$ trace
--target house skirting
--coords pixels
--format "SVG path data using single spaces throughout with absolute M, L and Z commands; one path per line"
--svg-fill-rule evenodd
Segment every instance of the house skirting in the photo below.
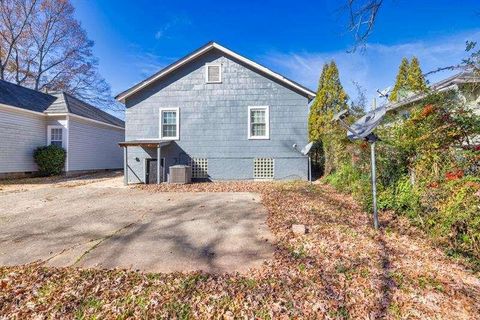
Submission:
M 64 175 L 68 177 L 78 176 L 80 175 L 97 173 L 106 172 L 117 171 L 121 171 L 124 169 L 122 168 L 111 168 L 107 169 L 100 169 L 80 170 L 74 170 L 66 172 L 64 172 Z

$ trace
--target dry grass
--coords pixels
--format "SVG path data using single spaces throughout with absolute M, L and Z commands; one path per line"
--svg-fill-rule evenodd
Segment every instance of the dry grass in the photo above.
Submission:
M 121 270 L 84 270 L 72 268 L 47 268 L 38 264 L 0 268 L 0 314 L 20 318 L 39 316 L 78 318 L 130 318 L 243 318 L 306 318 L 372 319 L 376 318 L 451 319 L 475 319 L 480 313 L 480 280 L 477 276 L 460 264 L 444 256 L 442 251 L 431 246 L 421 233 L 409 226 L 407 222 L 389 215 L 382 215 L 382 231 L 377 233 L 370 226 L 369 218 L 350 197 L 339 194 L 327 186 L 302 183 L 260 183 L 231 182 L 179 185 L 141 186 L 153 193 L 167 191 L 206 191 L 210 192 L 231 191 L 246 191 L 259 192 L 269 213 L 268 224 L 278 240 L 273 261 L 266 262 L 264 266 L 245 275 L 192 273 L 150 274 Z M 289 228 L 294 222 L 308 225 L 309 233 L 295 237 Z

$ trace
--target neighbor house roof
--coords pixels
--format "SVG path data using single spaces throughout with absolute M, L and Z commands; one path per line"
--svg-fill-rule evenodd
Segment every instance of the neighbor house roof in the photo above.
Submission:
M 37 91 L 2 80 L 0 80 L 0 104 L 11 106 L 37 112 L 43 112 L 57 99 L 54 96 Z
M 177 69 L 186 64 L 196 59 L 206 53 L 214 49 L 217 49 L 226 55 L 234 58 L 244 63 L 259 72 L 269 76 L 286 86 L 294 90 L 311 99 L 315 97 L 316 93 L 313 91 L 263 66 L 228 49 L 215 42 L 210 42 L 177 61 L 169 65 L 146 79 L 114 97 L 119 101 L 124 102 L 126 98 L 156 81 L 170 74 Z
M 0 104 L 52 115 L 57 114 L 71 114 L 112 125 L 124 128 L 125 122 L 67 93 L 63 92 L 51 94 L 44 93 L 5 81 L 0 80 Z
M 453 88 L 459 84 L 472 83 L 476 83 L 480 82 L 480 76 L 470 71 L 463 71 L 452 76 L 433 84 L 429 88 L 430 90 L 438 92 L 448 90 Z M 394 103 L 390 103 L 386 106 L 388 111 L 396 109 L 401 107 L 424 99 L 428 95 L 425 93 L 421 93 L 419 94 L 415 94 L 399 101 Z

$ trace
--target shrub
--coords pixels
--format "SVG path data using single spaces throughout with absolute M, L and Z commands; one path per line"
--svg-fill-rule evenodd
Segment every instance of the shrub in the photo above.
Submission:
M 46 176 L 57 175 L 61 173 L 64 167 L 66 158 L 66 151 L 61 147 L 53 145 L 38 147 L 34 152 L 34 159 L 39 169 L 39 174 Z
M 432 228 L 435 235 L 453 250 L 464 253 L 470 256 L 480 257 L 480 178 L 470 177 L 448 181 L 439 192 L 443 195 L 442 199 L 438 202 L 437 207 L 438 212 L 435 219 L 436 223 Z
M 460 253 L 480 263 L 480 148 L 476 145 L 472 145 L 472 137 L 480 137 L 480 118 L 451 91 L 438 94 L 432 94 L 410 109 L 410 117 L 406 119 L 389 113 L 386 118 L 390 124 L 378 128 L 377 133 L 381 140 L 377 145 L 377 180 L 378 208 L 395 212 L 408 217 L 451 252 Z M 326 134 L 330 144 L 336 147 L 325 148 L 326 159 L 335 160 L 332 171 L 325 177 L 326 181 L 341 191 L 350 193 L 363 204 L 365 209 L 371 210 L 372 202 L 370 179 L 370 170 L 369 147 L 364 143 L 345 143 L 345 130 L 332 129 Z

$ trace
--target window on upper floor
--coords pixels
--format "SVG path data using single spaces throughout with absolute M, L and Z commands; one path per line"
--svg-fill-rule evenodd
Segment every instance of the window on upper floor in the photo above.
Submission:
M 160 138 L 164 140 L 179 140 L 179 108 L 160 108 Z
M 269 139 L 269 106 L 249 106 L 248 109 L 248 139 Z
M 206 82 L 209 83 L 221 83 L 222 79 L 221 64 L 206 64 Z
M 48 129 L 49 130 L 48 135 L 48 141 L 47 141 L 49 145 L 55 145 L 61 147 L 63 147 L 63 127 L 59 126 L 49 126 Z

